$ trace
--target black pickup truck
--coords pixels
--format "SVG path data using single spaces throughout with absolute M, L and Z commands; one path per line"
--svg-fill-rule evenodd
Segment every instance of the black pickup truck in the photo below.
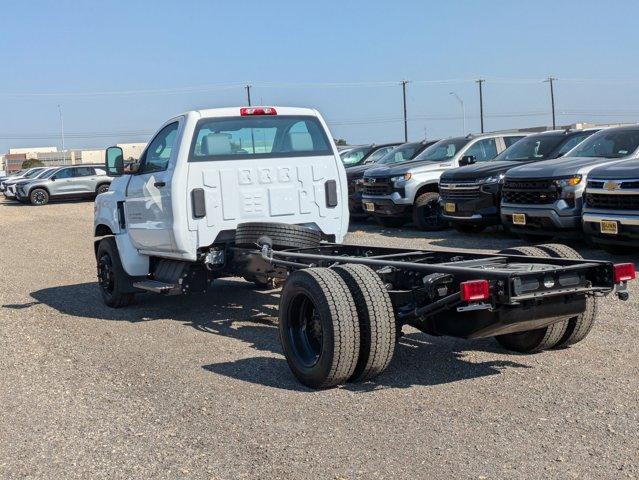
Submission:
M 490 225 L 497 225 L 501 224 L 499 208 L 504 175 L 509 169 L 529 163 L 561 157 L 566 153 L 598 130 L 589 128 L 588 130 L 571 130 L 551 131 L 530 135 L 520 140 L 493 159 L 482 163 L 448 170 L 443 173 L 439 182 L 440 202 L 443 216 L 457 230 L 466 233 L 480 232 Z

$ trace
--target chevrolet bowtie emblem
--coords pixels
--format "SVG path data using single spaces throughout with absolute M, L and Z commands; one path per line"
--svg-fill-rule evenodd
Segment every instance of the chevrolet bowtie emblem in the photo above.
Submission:
M 374 178 L 370 178 L 369 181 L 369 183 L 376 183 L 376 179 Z
M 620 188 L 620 183 L 615 181 L 606 181 L 603 186 L 604 189 L 610 191 L 616 190 Z

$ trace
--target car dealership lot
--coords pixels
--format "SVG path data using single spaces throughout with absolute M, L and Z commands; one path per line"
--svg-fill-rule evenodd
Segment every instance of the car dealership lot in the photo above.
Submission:
M 90 202 L 58 203 L 38 208 L 0 201 L 0 420 L 0 477 L 160 477 L 231 478 L 253 477 L 340 478 L 402 477 L 513 478 L 549 477 L 564 478 L 632 478 L 639 475 L 639 398 L 639 290 L 633 283 L 629 302 L 605 299 L 593 333 L 582 343 L 570 349 L 529 356 L 506 354 L 492 339 L 469 342 L 407 331 L 388 370 L 372 383 L 318 392 L 302 387 L 291 374 L 282 355 L 277 337 L 277 292 L 257 292 L 242 280 L 219 280 L 204 301 L 194 302 L 187 297 L 143 296 L 129 309 L 113 310 L 102 305 L 96 285 L 91 233 L 93 206 Z M 412 248 L 433 247 L 495 250 L 524 243 L 492 230 L 479 235 L 462 235 L 454 231 L 426 233 L 410 229 L 382 229 L 370 223 L 353 224 L 347 242 Z M 609 258 L 608 253 L 580 247 L 585 256 Z

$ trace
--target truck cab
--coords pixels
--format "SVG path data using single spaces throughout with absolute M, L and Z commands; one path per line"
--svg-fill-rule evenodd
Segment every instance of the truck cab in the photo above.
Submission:
M 348 213 L 346 179 L 343 165 L 324 120 L 316 110 L 305 108 L 277 107 L 239 107 L 191 111 L 168 120 L 154 135 L 137 163 L 124 166 L 121 149 L 114 147 L 107 149 L 107 171 L 114 178 L 109 191 L 98 196 L 95 203 L 95 236 L 112 235 L 117 245 L 118 255 L 125 272 L 131 277 L 148 276 L 159 259 L 201 263 L 213 247 L 233 241 L 238 223 L 268 221 L 299 225 L 310 228 L 327 240 L 342 241 L 348 227 Z
M 441 140 L 426 149 L 411 161 L 389 166 L 384 166 L 370 169 L 364 173 L 362 203 L 364 211 L 375 217 L 380 224 L 389 227 L 398 227 L 412 220 L 417 227 L 423 230 L 439 230 L 447 224 L 442 218 L 439 203 L 438 185 L 441 174 L 446 170 L 492 159 L 509 146 L 527 134 L 521 133 L 496 133 L 457 137 Z

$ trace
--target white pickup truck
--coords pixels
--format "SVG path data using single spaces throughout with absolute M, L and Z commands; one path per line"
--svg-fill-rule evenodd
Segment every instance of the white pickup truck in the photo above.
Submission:
M 166 122 L 151 140 L 139 162 L 125 165 L 120 147 L 107 148 L 106 170 L 114 179 L 109 190 L 96 197 L 94 235 L 98 282 L 104 303 L 113 308 L 129 305 L 137 293 L 150 292 L 168 295 L 205 292 L 216 278 L 241 276 L 261 286 L 273 286 L 273 280 L 283 281 L 279 310 L 279 331 L 283 352 L 295 377 L 312 388 L 325 388 L 349 381 L 364 381 L 375 377 L 389 365 L 402 327 L 408 324 L 430 334 L 469 338 L 494 337 L 507 349 L 530 353 L 578 343 L 587 335 L 595 320 L 596 297 L 614 292 L 622 299 L 627 299 L 626 282 L 635 277 L 634 265 L 581 260 L 573 250 L 555 245 L 512 248 L 497 255 L 451 250 L 409 250 L 340 244 L 348 229 L 348 203 L 345 170 L 321 114 L 312 109 L 280 107 L 238 107 L 187 112 Z

